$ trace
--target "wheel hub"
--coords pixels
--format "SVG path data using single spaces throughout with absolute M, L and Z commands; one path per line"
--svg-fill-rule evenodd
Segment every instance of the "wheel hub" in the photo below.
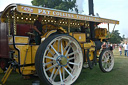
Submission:
M 67 57 L 63 56 L 65 55 L 61 55 L 57 57 L 56 62 L 57 62 L 59 66 L 66 66 L 68 63 L 68 61 Z

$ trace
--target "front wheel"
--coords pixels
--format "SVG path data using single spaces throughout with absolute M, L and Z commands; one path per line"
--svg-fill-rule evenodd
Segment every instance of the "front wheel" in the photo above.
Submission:
M 109 72 L 113 69 L 114 65 L 114 57 L 112 51 L 111 51 L 107 49 L 106 49 L 102 51 L 99 57 L 99 66 L 102 72 Z
M 50 36 L 46 39 L 44 41 L 39 47 L 36 54 L 35 61 L 35 65 L 37 73 L 40 79 L 44 82 L 50 85 L 70 85 L 74 83 L 79 76 L 81 72 L 83 63 L 83 56 L 81 48 L 78 42 L 72 37 L 68 35 L 64 34 L 55 34 L 57 35 Z

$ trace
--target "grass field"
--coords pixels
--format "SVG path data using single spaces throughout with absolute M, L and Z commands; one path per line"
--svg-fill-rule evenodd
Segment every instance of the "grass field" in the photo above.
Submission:
M 118 50 L 119 49 L 115 49 L 114 51 L 115 63 L 114 69 L 109 73 L 105 73 L 101 72 L 101 71 L 98 65 L 96 66 L 91 70 L 89 68 L 87 69 L 83 69 L 81 74 L 79 78 L 77 80 L 74 85 L 128 85 L 128 57 L 123 56 L 125 55 L 120 56 Z M 5 85 L 32 85 L 32 83 L 34 80 L 38 80 L 38 77 L 32 77 L 32 78 L 28 80 L 24 80 L 21 75 L 20 75 L 16 73 L 12 73 L 8 79 Z M 0 74 L 0 79 L 2 78 L 3 74 Z

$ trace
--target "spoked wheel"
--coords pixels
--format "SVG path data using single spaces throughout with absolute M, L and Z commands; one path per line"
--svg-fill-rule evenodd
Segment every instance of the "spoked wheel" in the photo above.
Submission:
M 46 39 L 39 47 L 37 51 L 37 53 L 35 59 L 35 65 L 37 73 L 39 77 L 42 81 L 48 83 L 46 84 L 61 85 L 69 85 L 73 84 L 80 74 L 82 69 L 83 61 L 83 56 L 81 48 L 78 42 L 72 37 L 68 35 L 64 34 L 57 34 L 52 36 L 51 36 Z
M 102 51 L 99 58 L 99 65 L 100 69 L 104 72 L 109 72 L 113 69 L 114 65 L 114 57 L 112 51 L 111 51 L 107 49 L 106 49 Z

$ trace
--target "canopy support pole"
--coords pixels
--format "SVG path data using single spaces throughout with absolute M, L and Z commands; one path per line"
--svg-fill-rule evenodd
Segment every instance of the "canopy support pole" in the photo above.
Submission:
M 14 21 L 14 35 L 16 35 L 17 28 L 16 27 L 16 10 L 14 10 L 14 15 L 13 13 L 14 19 L 13 18 Z
M 110 38 L 109 26 L 109 22 L 108 25 L 108 37 Z
M 10 26 L 11 23 L 10 18 L 10 14 L 9 11 L 7 17 L 8 15 L 8 36 L 10 36 L 11 24 Z
M 113 33 L 116 25 L 115 23 L 112 33 Z
M 70 20 L 68 20 L 68 33 L 70 33 Z

